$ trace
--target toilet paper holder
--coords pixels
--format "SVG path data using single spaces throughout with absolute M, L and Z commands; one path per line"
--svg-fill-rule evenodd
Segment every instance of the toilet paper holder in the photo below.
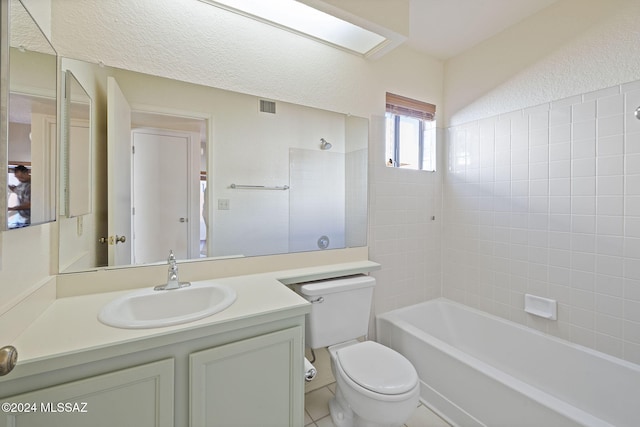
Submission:
M 309 360 L 305 357 L 304 362 L 304 377 L 306 382 L 309 382 L 313 380 L 317 374 L 317 370 L 316 369 Z

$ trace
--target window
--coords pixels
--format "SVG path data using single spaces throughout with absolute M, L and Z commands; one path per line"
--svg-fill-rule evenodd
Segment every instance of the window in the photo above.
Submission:
M 429 171 L 436 171 L 436 123 L 434 118 L 436 109 L 435 105 L 392 94 L 387 92 L 386 97 L 386 166 Z

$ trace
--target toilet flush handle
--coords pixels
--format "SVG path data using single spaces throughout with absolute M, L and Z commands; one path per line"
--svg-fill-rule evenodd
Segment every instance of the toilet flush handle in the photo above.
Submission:
M 319 303 L 323 303 L 324 301 L 324 297 L 321 296 L 314 300 L 310 300 L 309 302 L 311 302 L 313 304 Z

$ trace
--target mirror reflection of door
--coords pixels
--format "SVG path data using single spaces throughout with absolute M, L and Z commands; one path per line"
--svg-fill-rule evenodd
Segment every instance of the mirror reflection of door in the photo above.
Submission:
M 199 227 L 200 199 L 198 192 L 200 175 L 199 164 L 200 139 L 198 134 L 186 132 L 178 132 L 159 129 L 134 129 L 132 133 L 133 147 L 133 242 L 134 264 L 152 263 L 165 259 L 170 248 L 178 259 L 198 258 L 200 233 Z M 194 222 L 197 227 L 190 227 Z
M 60 145 L 61 159 L 61 208 L 68 218 L 83 216 L 91 213 L 93 208 L 92 193 L 93 147 L 91 133 L 91 98 L 73 74 L 67 70 L 64 74 L 65 90 L 63 108 L 64 117 L 63 122 L 63 140 Z
M 131 221 L 132 212 L 131 193 L 131 170 L 132 164 L 131 141 L 131 108 L 115 79 L 108 76 L 107 83 L 107 160 L 109 170 L 117 172 L 108 174 L 107 194 L 108 216 L 108 236 L 104 236 L 108 249 L 108 261 L 110 266 L 127 265 L 132 264 L 131 232 L 132 228 Z
M 114 78 L 108 77 L 108 135 L 107 140 L 108 162 L 108 234 L 107 241 L 110 266 L 159 262 L 166 259 L 170 249 L 180 259 L 201 257 L 201 248 L 206 247 L 206 231 L 202 222 L 203 199 L 202 192 L 206 185 L 206 141 L 202 136 L 207 126 L 205 119 L 200 119 L 154 112 L 134 111 L 127 101 Z

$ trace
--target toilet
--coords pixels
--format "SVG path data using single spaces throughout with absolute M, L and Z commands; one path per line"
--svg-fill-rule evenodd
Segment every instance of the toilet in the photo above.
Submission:
M 294 290 L 312 304 L 312 309 L 307 318 L 305 336 L 307 346 L 313 349 L 328 347 L 332 371 L 336 380 L 336 392 L 329 404 L 332 420 L 337 427 L 400 427 L 410 418 L 417 406 L 420 390 L 417 372 L 410 362 L 398 352 L 373 341 L 358 341 L 357 338 L 367 335 L 375 278 L 363 274 L 334 279 L 322 280 L 294 285 Z

